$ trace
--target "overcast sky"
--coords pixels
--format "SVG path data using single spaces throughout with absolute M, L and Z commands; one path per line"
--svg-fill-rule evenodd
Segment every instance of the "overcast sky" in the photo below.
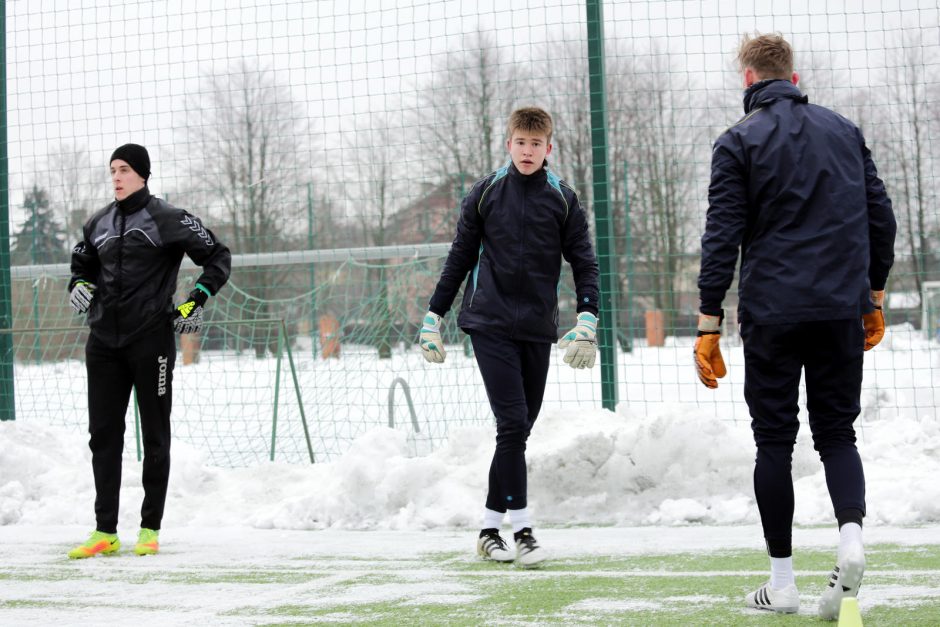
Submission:
M 584 2 L 575 0 L 357 0 L 321 0 L 163 1 L 99 0 L 76 3 L 63 0 L 8 2 L 7 28 L 11 205 L 21 205 L 24 187 L 36 181 L 47 186 L 55 200 L 56 173 L 48 173 L 48 156 L 69 145 L 88 150 L 92 168 L 100 168 L 102 204 L 108 201 L 106 158 L 116 146 L 129 141 L 147 144 L 154 162 L 152 187 L 155 192 L 176 187 L 172 177 L 198 175 L 198 159 L 178 149 L 190 99 L 200 88 L 200 77 L 226 72 L 242 58 L 274 71 L 311 120 L 309 139 L 320 145 L 339 145 L 332 136 L 352 117 L 402 109 L 433 70 L 434 60 L 477 29 L 494 33 L 501 60 L 542 59 L 550 64 L 555 51 L 545 42 L 578 38 L 585 28 Z M 890 63 L 885 49 L 895 44 L 899 30 L 918 31 L 926 46 L 940 46 L 937 0 L 834 1 L 810 0 L 659 1 L 633 0 L 604 3 L 608 55 L 624 50 L 670 50 L 684 61 L 675 71 L 698 88 L 725 89 L 741 32 L 780 30 L 799 48 L 831 51 L 831 62 L 854 87 L 868 84 Z

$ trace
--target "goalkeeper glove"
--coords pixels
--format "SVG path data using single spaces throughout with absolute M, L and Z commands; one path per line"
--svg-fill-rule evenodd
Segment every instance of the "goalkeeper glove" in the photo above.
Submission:
M 577 315 L 577 325 L 561 337 L 558 343 L 558 348 L 567 348 L 563 361 L 575 369 L 592 368 L 595 362 L 596 352 L 596 330 L 598 318 L 589 312 L 582 312 Z
M 209 296 L 208 290 L 198 284 L 189 294 L 186 300 L 174 310 L 173 326 L 175 331 L 182 334 L 195 333 L 199 332 L 203 323 L 203 307 Z
M 720 326 L 724 315 L 716 316 L 700 313 L 699 317 L 697 338 L 694 345 L 694 360 L 698 376 L 702 383 L 707 387 L 713 389 L 718 387 L 717 378 L 722 378 L 727 374 L 726 367 L 719 348 Z
M 446 357 L 446 353 L 440 332 L 442 322 L 442 318 L 429 310 L 424 317 L 420 335 L 419 343 L 425 359 L 429 362 L 436 363 L 443 363 Z
M 865 335 L 864 351 L 868 351 L 878 344 L 883 339 L 885 332 L 885 321 L 883 313 L 883 303 L 885 295 L 885 290 L 879 291 L 871 291 L 871 299 L 875 308 L 871 313 L 863 314 L 862 318 Z
M 74 311 L 78 314 L 83 314 L 87 312 L 94 296 L 96 285 L 85 281 L 77 281 L 74 285 L 70 293 L 69 302 Z

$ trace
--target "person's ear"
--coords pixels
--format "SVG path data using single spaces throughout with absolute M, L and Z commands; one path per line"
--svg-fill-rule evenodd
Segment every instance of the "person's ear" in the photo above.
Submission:
M 800 78 L 798 73 L 794 71 L 791 77 L 791 81 L 794 85 L 798 85 L 799 79 Z
M 744 88 L 747 89 L 757 81 L 756 74 L 753 69 L 749 67 L 744 67 L 743 74 Z

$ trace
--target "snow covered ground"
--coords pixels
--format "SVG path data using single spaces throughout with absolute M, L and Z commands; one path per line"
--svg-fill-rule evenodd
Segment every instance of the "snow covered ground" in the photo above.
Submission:
M 0 578 L 0 623 L 12 625 L 244 625 L 329 623 L 420 624 L 426 620 L 439 624 L 550 624 L 583 625 L 683 621 L 683 613 L 730 605 L 714 621 L 759 619 L 757 611 L 743 609 L 743 592 L 767 575 L 765 570 L 713 570 L 664 557 L 662 567 L 629 560 L 631 556 L 718 552 L 744 548 L 757 552 L 761 546 L 759 526 L 663 526 L 545 529 L 538 536 L 551 553 L 553 566 L 535 572 L 478 561 L 472 554 L 475 533 L 450 529 L 422 531 L 355 531 L 336 529 L 320 531 L 260 530 L 242 526 L 187 526 L 167 528 L 162 535 L 164 547 L 159 556 L 139 558 L 126 549 L 117 555 L 70 562 L 63 554 L 88 528 L 74 525 L 10 525 L 0 528 L 3 574 Z M 940 603 L 940 571 L 900 567 L 887 557 L 888 568 L 870 568 L 859 604 L 868 624 L 902 624 L 904 619 L 869 622 L 867 616 L 904 607 L 916 610 Z M 810 620 L 829 572 L 818 564 L 808 569 L 805 555 L 815 547 L 832 548 L 836 532 L 830 527 L 795 530 L 797 580 L 801 591 L 801 617 Z M 903 528 L 874 526 L 865 532 L 868 545 L 940 545 L 940 527 Z M 548 612 L 544 597 L 535 597 L 543 585 L 574 589 L 583 586 L 583 598 Z M 531 598 L 532 610 L 501 616 L 506 598 L 517 593 Z M 659 584 L 656 580 L 677 582 L 681 594 L 643 596 L 643 586 Z M 704 582 L 721 582 L 717 590 L 703 591 Z M 124 540 L 134 539 L 129 524 Z M 673 612 L 645 615 L 642 611 Z
M 369 559 L 410 559 L 406 577 L 418 583 L 357 587 L 348 593 L 353 604 L 381 598 L 471 598 L 472 592 L 413 561 L 417 552 L 456 553 L 471 561 L 474 531 L 479 525 L 495 431 L 490 423 L 454 425 L 432 451 L 421 453 L 410 430 L 364 423 L 345 449 L 326 464 L 263 462 L 233 469 L 211 463 L 210 454 L 185 441 L 175 441 L 160 561 L 125 554 L 78 563 L 65 560 L 65 552 L 93 528 L 94 489 L 86 434 L 72 424 L 44 422 L 34 412 L 25 419 L 0 424 L 0 562 L 9 575 L 0 579 L 0 602 L 6 602 L 3 621 L 92 623 L 191 624 L 200 620 L 223 625 L 226 608 L 274 607 L 302 600 L 315 605 L 319 587 L 262 586 L 257 597 L 242 585 L 201 586 L 172 586 L 173 607 L 148 602 L 154 590 L 133 585 L 177 570 L 192 579 L 232 567 L 243 577 L 255 568 L 292 570 L 298 556 L 309 556 L 328 583 L 334 559 L 345 577 L 370 572 Z M 557 380 L 530 440 L 528 452 L 530 504 L 539 536 L 557 557 L 613 556 L 743 548 L 759 550 L 762 544 L 752 486 L 754 449 L 748 421 L 740 417 L 741 347 L 726 348 L 731 373 L 715 396 L 684 381 L 693 377 L 689 345 L 680 342 L 662 349 L 643 349 L 622 357 L 627 393 L 616 412 L 599 409 L 596 402 L 562 400 L 564 387 L 597 375 L 552 369 Z M 940 427 L 935 400 L 940 383 L 940 362 L 936 346 L 894 338 L 868 358 L 859 441 L 867 479 L 866 543 L 940 545 Z M 822 469 L 804 425 L 794 458 L 796 547 L 832 547 L 837 537 Z M 139 463 L 132 445 L 125 452 L 119 532 L 127 545 L 135 538 L 142 495 Z M 126 595 L 128 603 L 82 611 L 80 619 L 62 609 L 18 610 L 19 603 L 81 599 L 89 594 Z M 79 376 L 48 395 L 57 403 L 84 404 Z M 416 365 L 412 380 L 434 376 Z M 862 603 L 887 602 L 894 590 Z

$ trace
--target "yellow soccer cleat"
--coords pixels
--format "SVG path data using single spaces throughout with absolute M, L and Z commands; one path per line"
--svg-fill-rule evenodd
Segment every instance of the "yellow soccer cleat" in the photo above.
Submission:
M 137 542 L 134 548 L 134 553 L 138 555 L 155 555 L 159 550 L 159 546 L 158 537 L 159 531 L 145 528 L 141 528 L 139 533 Z
M 111 534 L 96 530 L 90 534 L 87 541 L 77 546 L 68 552 L 68 557 L 72 559 L 80 559 L 92 557 L 98 554 L 111 554 L 117 552 L 120 548 L 120 542 L 117 534 Z

